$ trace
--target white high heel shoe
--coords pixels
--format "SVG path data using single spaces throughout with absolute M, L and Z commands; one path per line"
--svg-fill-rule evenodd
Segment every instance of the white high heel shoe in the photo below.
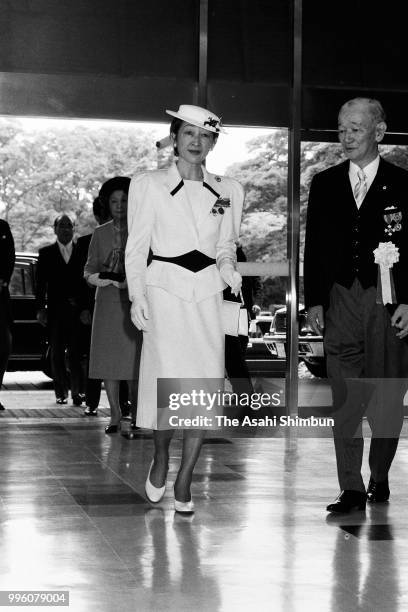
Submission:
M 174 496 L 174 507 L 176 512 L 183 513 L 190 513 L 194 512 L 194 503 L 192 497 L 191 497 L 190 501 L 186 502 L 184 502 L 178 501 Z
M 152 460 L 147 477 L 145 485 L 145 492 L 148 500 L 154 503 L 158 503 L 163 497 L 165 493 L 166 483 L 162 487 L 158 488 L 153 485 L 150 480 L 150 475 L 154 460 Z

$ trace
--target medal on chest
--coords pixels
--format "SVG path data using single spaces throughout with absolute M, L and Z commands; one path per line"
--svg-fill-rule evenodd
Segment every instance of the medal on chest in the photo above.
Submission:
M 402 227 L 402 212 L 396 206 L 392 205 L 385 208 L 384 211 L 383 218 L 385 222 L 384 232 L 387 237 L 391 237 L 395 233 L 401 231 Z

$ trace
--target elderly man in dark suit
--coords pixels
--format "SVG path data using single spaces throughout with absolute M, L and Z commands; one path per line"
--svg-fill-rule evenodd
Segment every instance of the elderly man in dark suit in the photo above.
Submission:
M 4 220 L 0 219 L 0 389 L 2 384 L 4 375 L 11 349 L 11 317 L 8 287 L 15 263 L 15 256 L 14 241 L 8 223 Z M 4 405 L 0 402 L 0 410 L 4 410 Z
M 332 384 L 335 425 L 333 429 L 338 475 L 341 493 L 326 509 L 330 512 L 349 512 L 354 509 L 365 510 L 366 500 L 373 503 L 387 501 L 390 495 L 388 473 L 396 451 L 403 418 L 402 406 L 408 372 L 408 348 L 406 342 L 408 331 L 408 172 L 379 157 L 378 146 L 386 131 L 385 114 L 379 101 L 366 98 L 357 98 L 344 103 L 339 114 L 339 139 L 347 160 L 318 174 L 313 178 L 310 190 L 307 218 L 304 268 L 305 300 L 310 325 L 318 334 L 323 332 L 329 377 Z M 369 460 L 371 474 L 367 492 L 361 474 L 363 447 L 361 420 L 366 411 L 372 433 Z M 378 402 L 372 411 L 373 398 Z
M 79 324 L 78 285 L 81 278 L 81 262 L 76 245 L 73 243 L 74 221 L 66 213 L 55 218 L 54 229 L 57 239 L 55 243 L 44 247 L 39 250 L 36 285 L 37 319 L 42 325 L 47 327 L 51 352 L 51 365 L 57 404 L 66 404 L 70 385 L 73 405 L 80 406 L 84 398 L 82 391 L 83 378 L 81 364 Z M 70 377 L 66 368 L 65 354 L 67 350 Z

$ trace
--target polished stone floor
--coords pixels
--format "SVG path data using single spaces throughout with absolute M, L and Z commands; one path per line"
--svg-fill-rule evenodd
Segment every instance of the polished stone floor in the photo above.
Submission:
M 197 511 L 190 517 L 173 513 L 172 485 L 180 456 L 180 438 L 173 441 L 168 486 L 164 500 L 154 508 L 144 497 L 144 482 L 153 451 L 150 432 L 142 432 L 133 440 L 103 434 L 107 418 L 84 419 L 4 418 L 0 423 L 0 590 L 70 590 L 70 609 L 74 612 L 165 611 L 271 611 L 389 612 L 408 610 L 408 526 L 406 517 L 408 466 L 408 443 L 404 436 L 391 474 L 391 503 L 368 508 L 367 512 L 328 519 L 324 507 L 337 493 L 332 441 L 328 438 L 297 438 L 294 429 L 285 437 L 210 437 L 203 448 L 192 489 Z

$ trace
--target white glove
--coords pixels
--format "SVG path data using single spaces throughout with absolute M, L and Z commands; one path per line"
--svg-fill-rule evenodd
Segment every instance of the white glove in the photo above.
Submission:
M 231 288 L 232 293 L 237 296 L 241 290 L 242 282 L 242 277 L 239 272 L 237 272 L 231 264 L 224 264 L 220 269 L 220 273 L 222 278 Z
M 147 301 L 144 296 L 138 300 L 132 302 L 130 313 L 131 319 L 133 323 L 139 330 L 147 332 L 147 321 L 149 318 L 149 310 Z
M 116 281 L 112 281 L 112 283 L 116 288 L 121 289 L 126 289 L 127 287 L 127 283 L 126 279 L 122 282 Z
M 87 277 L 87 281 L 88 283 L 97 287 L 105 287 L 113 283 L 110 279 L 100 279 L 99 274 L 100 273 L 94 273 Z

